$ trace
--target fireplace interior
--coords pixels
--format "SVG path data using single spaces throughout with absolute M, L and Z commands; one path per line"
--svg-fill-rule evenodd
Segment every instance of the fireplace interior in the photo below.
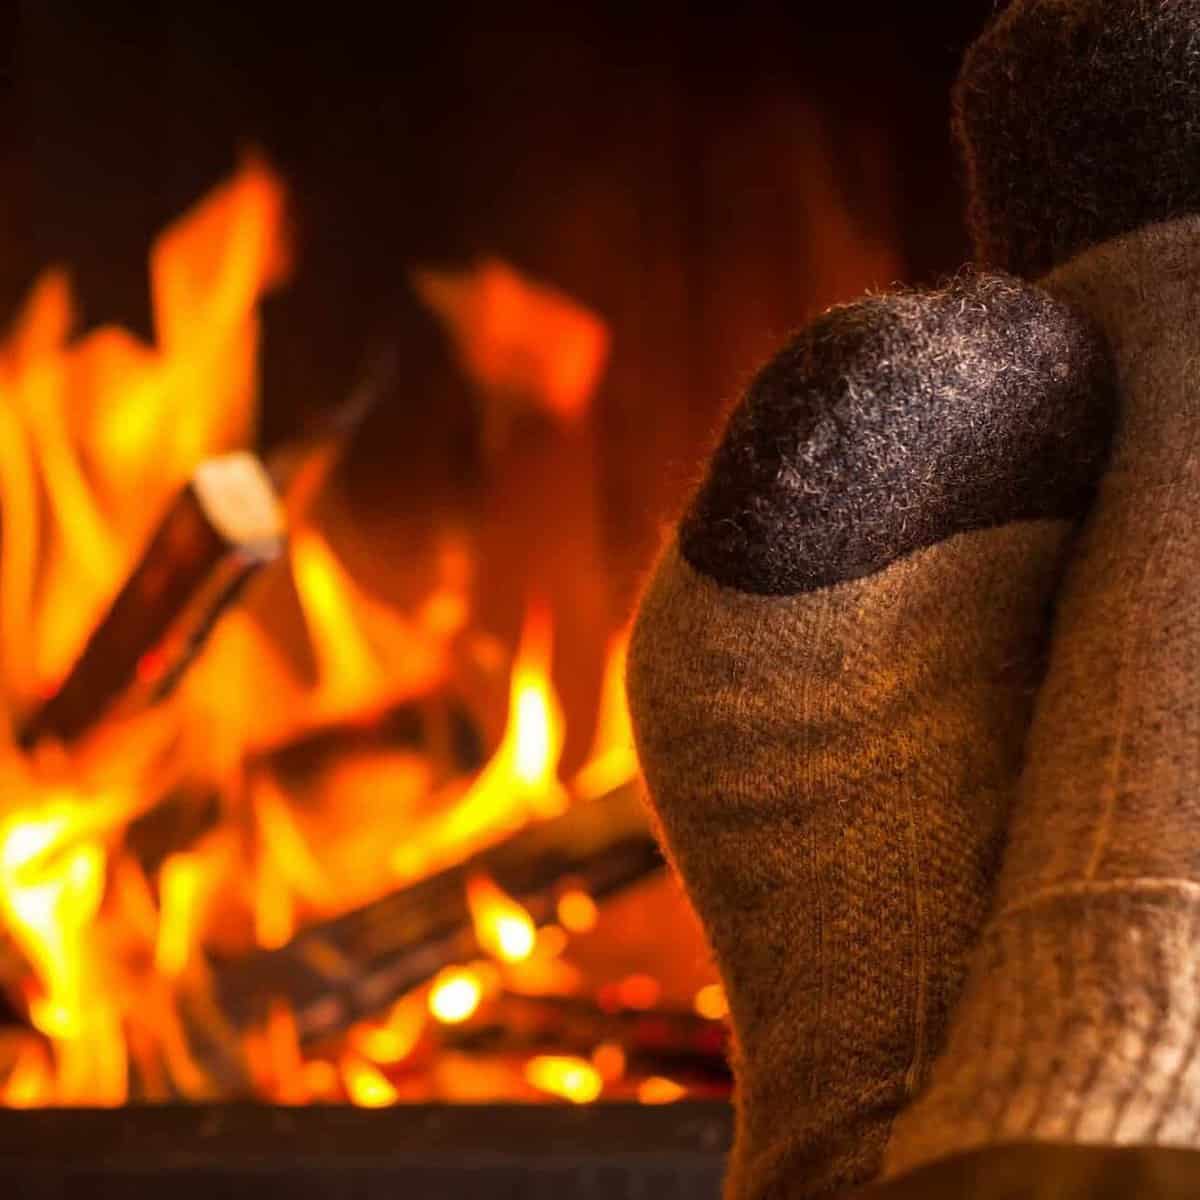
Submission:
M 991 5 L 927 4 L 918 15 L 868 3 L 843 20 L 817 4 L 723 14 L 460 6 L 408 16 L 400 30 L 365 12 L 111 5 L 102 13 L 30 0 L 12 9 L 3 37 L 0 302 L 0 941 L 0 1170 L 20 1195 L 139 1195 L 170 1186 L 233 1195 L 270 1181 L 299 1195 L 716 1195 L 732 1121 L 724 999 L 697 921 L 659 851 L 645 810 L 622 692 L 623 642 L 641 578 L 697 476 L 729 403 L 756 363 L 809 316 L 869 289 L 934 279 L 967 256 L 945 114 L 955 61 Z

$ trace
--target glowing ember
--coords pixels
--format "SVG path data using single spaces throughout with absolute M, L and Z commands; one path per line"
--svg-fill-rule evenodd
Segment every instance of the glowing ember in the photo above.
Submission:
M 605 1083 L 614 1083 L 618 1081 L 624 1076 L 627 1066 L 627 1057 L 623 1048 L 618 1043 L 603 1043 L 592 1050 L 591 1061 Z
M 638 1010 L 646 1010 L 654 1007 L 658 1002 L 662 991 L 661 984 L 650 976 L 639 974 L 626 977 L 616 986 L 615 993 L 620 1005 L 626 1008 Z
M 699 1015 L 707 1019 L 715 1021 L 723 1020 L 729 1013 L 728 1003 L 724 990 L 720 984 L 710 984 L 699 990 L 694 998 L 694 1008 Z
M 441 972 L 432 985 L 429 996 L 429 1010 L 436 1019 L 445 1024 L 458 1024 L 467 1020 L 477 1011 L 483 995 L 482 983 L 475 972 L 462 968 L 452 968 Z
M 361 1024 L 352 1030 L 349 1039 L 352 1046 L 365 1058 L 379 1065 L 396 1065 L 408 1058 L 417 1046 L 425 1027 L 426 1019 L 425 1009 L 415 997 L 406 997 L 395 1004 L 383 1022 Z
M 580 934 L 589 932 L 595 928 L 598 920 L 598 911 L 595 903 L 588 894 L 576 888 L 564 893 L 559 899 L 556 907 L 558 918 L 564 928 L 573 933 Z
M 674 1103 L 686 1097 L 687 1089 L 667 1078 L 654 1076 L 643 1080 L 638 1086 L 637 1095 L 639 1102 L 646 1105 L 660 1105 Z
M 504 962 L 515 963 L 528 959 L 533 952 L 537 941 L 536 929 L 527 912 L 515 901 L 484 875 L 475 875 L 467 883 L 467 897 L 480 947 Z
M 342 1060 L 341 1071 L 347 1094 L 352 1103 L 359 1107 L 372 1108 L 387 1107 L 396 1103 L 398 1096 L 397 1090 L 375 1066 L 349 1055 Z
M 591 1103 L 598 1099 L 603 1089 L 603 1080 L 598 1070 L 586 1060 L 568 1056 L 537 1056 L 526 1065 L 525 1075 L 528 1082 L 539 1090 L 579 1104 Z

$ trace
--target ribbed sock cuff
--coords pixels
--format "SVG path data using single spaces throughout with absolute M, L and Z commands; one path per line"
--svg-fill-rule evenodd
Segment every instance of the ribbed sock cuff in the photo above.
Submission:
M 993 918 L 984 936 L 945 1048 L 926 1092 L 898 1119 L 887 1155 L 886 1174 L 893 1175 L 953 1153 L 1000 1143 L 1026 1140 L 1098 1145 L 1134 1144 L 1193 1145 L 1200 1137 L 1200 885 L 1187 880 L 1140 879 L 1065 885 L 1037 895 Z

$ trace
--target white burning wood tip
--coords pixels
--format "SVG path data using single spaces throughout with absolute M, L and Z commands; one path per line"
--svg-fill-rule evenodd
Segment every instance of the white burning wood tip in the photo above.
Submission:
M 204 460 L 193 472 L 191 486 L 196 498 L 209 522 L 225 541 L 252 558 L 267 560 L 277 557 L 281 551 L 286 533 L 286 520 L 283 504 L 267 470 L 260 458 L 249 451 L 238 451 Z

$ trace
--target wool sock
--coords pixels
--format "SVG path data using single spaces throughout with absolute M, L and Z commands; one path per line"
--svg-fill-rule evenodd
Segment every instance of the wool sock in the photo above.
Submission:
M 763 370 L 735 410 L 702 488 L 663 553 L 642 601 L 629 651 L 628 688 L 639 753 L 666 849 L 705 925 L 731 1001 L 739 1120 L 726 1193 L 737 1198 L 826 1195 L 875 1176 L 894 1114 L 924 1081 L 988 903 L 1040 662 L 1046 616 L 1067 535 L 1087 503 L 1108 442 L 1110 365 L 1092 328 L 1042 291 L 1003 275 L 960 278 L 943 291 L 874 297 L 827 313 Z
M 1200 327 L 1200 216 L 1151 227 L 1089 250 L 1047 278 L 1046 288 L 1093 316 L 1112 348 L 1121 400 L 1113 456 L 1062 585 L 1046 679 L 1040 694 L 996 899 L 947 1045 L 929 1089 L 900 1121 L 888 1158 L 889 1175 L 966 1148 L 1024 1139 L 1106 1145 L 1138 1143 L 1200 1147 L 1200 448 L 1196 332 Z

